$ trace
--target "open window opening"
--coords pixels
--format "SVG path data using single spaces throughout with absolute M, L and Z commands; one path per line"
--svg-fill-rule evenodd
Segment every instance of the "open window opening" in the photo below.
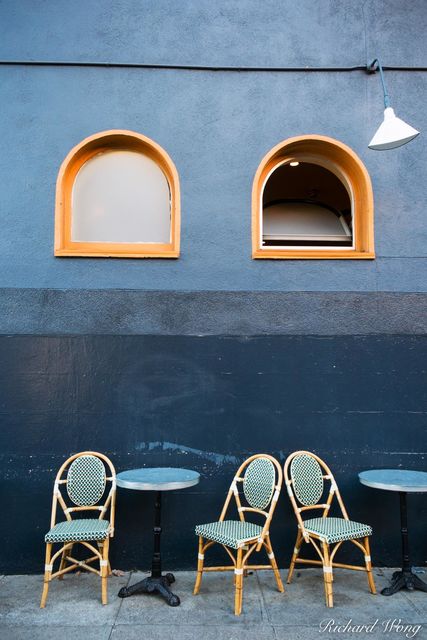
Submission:
M 265 185 L 263 195 L 262 240 L 263 247 L 353 247 L 351 196 L 342 182 L 335 174 L 321 166 L 310 162 L 299 162 L 294 160 L 281 164 L 272 172 Z
M 255 176 L 252 195 L 252 241 L 254 258 L 374 258 L 373 229 L 373 199 L 371 183 L 366 169 L 358 157 L 350 148 L 338 141 L 324 136 L 311 135 L 288 139 L 273 148 L 263 159 Z

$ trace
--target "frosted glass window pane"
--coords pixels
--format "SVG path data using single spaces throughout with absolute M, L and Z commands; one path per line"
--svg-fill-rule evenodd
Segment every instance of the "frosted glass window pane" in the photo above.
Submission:
M 170 193 L 166 176 L 155 162 L 143 154 L 130 151 L 112 151 L 100 154 L 92 158 L 81 167 L 75 179 L 72 194 L 72 240 L 76 242 L 153 243 L 169 243 L 171 234 Z

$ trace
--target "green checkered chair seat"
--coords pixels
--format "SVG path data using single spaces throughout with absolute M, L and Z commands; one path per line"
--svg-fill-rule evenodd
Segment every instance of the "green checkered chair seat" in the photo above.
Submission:
M 368 525 L 361 523 L 336 517 L 327 517 L 325 518 L 315 518 L 304 521 L 304 526 L 307 532 L 318 535 L 323 540 L 329 544 L 353 539 L 366 537 L 372 535 L 372 528 Z
M 196 526 L 195 531 L 196 535 L 208 540 L 214 541 L 232 548 L 237 549 L 247 542 L 259 538 L 263 529 L 261 526 L 245 521 L 225 520 Z
M 58 523 L 45 535 L 45 543 L 91 541 L 99 541 L 104 540 L 108 537 L 109 533 L 110 524 L 108 520 L 92 519 L 77 519 Z

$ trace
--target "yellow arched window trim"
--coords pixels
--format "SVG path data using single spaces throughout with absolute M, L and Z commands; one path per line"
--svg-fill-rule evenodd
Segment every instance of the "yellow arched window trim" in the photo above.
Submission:
M 256 259 L 375 259 L 374 244 L 374 210 L 372 186 L 367 169 L 354 151 L 341 142 L 329 137 L 317 135 L 305 135 L 287 139 L 278 144 L 265 155 L 258 168 L 253 182 L 252 197 L 252 257 Z M 263 248 L 262 240 L 263 192 L 268 178 L 277 167 L 292 160 L 309 162 L 320 165 L 334 173 L 345 185 L 352 201 L 354 247 L 349 249 L 337 248 L 332 250 L 328 248 Z
M 180 241 L 180 190 L 178 173 L 172 160 L 162 147 L 147 137 L 135 132 L 124 130 L 109 130 L 92 135 L 85 139 L 73 148 L 62 163 L 57 179 L 55 211 L 55 256 L 95 257 L 156 258 L 175 258 L 179 257 Z M 171 226 L 171 243 L 125 243 L 103 242 L 76 242 L 71 239 L 72 205 L 72 190 L 78 171 L 90 159 L 98 154 L 113 150 L 140 152 L 152 159 L 161 168 L 167 179 L 170 190 Z

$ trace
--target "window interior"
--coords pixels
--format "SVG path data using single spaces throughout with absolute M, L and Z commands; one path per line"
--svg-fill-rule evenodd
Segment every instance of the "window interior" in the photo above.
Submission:
M 317 164 L 295 160 L 278 166 L 267 180 L 263 193 L 262 247 L 334 247 L 353 248 L 352 211 L 351 198 L 345 186 L 337 176 L 327 169 Z

